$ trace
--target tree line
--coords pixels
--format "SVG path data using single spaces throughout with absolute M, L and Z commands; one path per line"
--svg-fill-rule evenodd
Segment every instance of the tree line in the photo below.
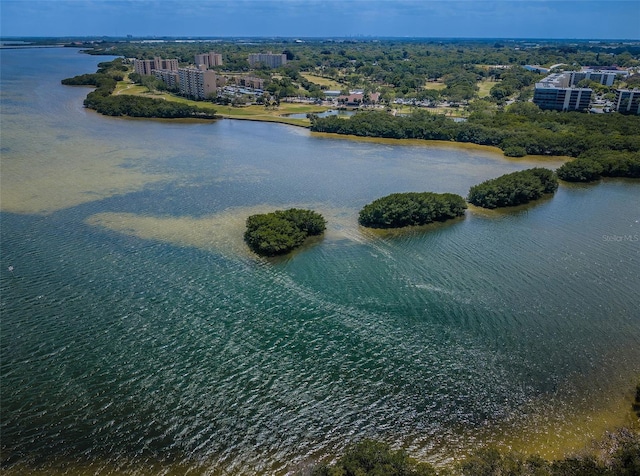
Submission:
M 347 119 L 336 116 L 319 117 L 311 115 L 311 131 L 371 137 L 456 141 L 499 147 L 508 156 L 517 157 L 527 155 L 552 155 L 577 157 L 593 150 L 609 150 L 635 152 L 640 151 L 640 117 L 615 114 L 595 115 L 568 112 L 542 111 L 532 103 L 515 103 L 506 110 L 489 113 L 485 111 L 472 113 L 466 122 L 455 122 L 443 115 L 418 110 L 406 116 L 394 115 L 381 111 L 369 111 L 359 112 Z
M 615 151 L 593 151 L 585 154 L 576 160 L 564 164 L 557 169 L 557 175 L 562 180 L 572 182 L 589 182 L 597 180 L 603 177 L 617 177 L 640 178 L 640 154 L 636 153 Z

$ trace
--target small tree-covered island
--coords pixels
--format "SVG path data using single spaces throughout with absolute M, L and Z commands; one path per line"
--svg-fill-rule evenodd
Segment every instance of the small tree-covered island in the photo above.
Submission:
M 520 205 L 540 198 L 547 194 L 553 194 L 558 189 L 558 181 L 554 171 L 542 168 L 534 168 L 503 175 L 497 178 L 488 180 L 472 187 L 467 198 L 470 203 L 477 206 L 490 209 Z
M 464 215 L 467 205 L 461 196 L 449 193 L 440 194 L 429 192 L 411 192 L 407 193 L 396 193 L 380 198 L 365 206 L 359 213 L 359 223 L 365 227 L 374 228 L 395 228 L 424 225 L 438 221 L 444 221 Z
M 257 214 L 248 217 L 244 239 L 251 250 L 262 256 L 273 256 L 285 254 L 302 245 L 309 236 L 321 235 L 326 228 L 326 221 L 322 215 L 310 210 L 292 208 L 284 211 L 280 210 L 265 214 Z

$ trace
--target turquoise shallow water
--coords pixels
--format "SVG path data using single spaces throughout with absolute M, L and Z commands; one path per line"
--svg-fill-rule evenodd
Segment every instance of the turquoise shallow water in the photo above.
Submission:
M 359 207 L 387 193 L 415 190 L 461 193 L 484 179 L 536 164 L 530 161 L 509 161 L 487 152 L 437 147 L 377 144 L 316 137 L 290 126 L 232 121 L 188 124 L 104 118 L 81 108 L 86 89 L 60 86 L 60 78 L 94 70 L 98 59 L 67 49 L 2 51 L 2 194 L 0 267 L 2 456 L 5 467 L 140 472 L 161 466 L 168 471 L 216 474 L 284 473 L 300 469 L 362 437 L 375 437 L 409 449 L 412 455 L 439 463 L 483 443 L 504 441 L 504 434 L 530 431 L 605 408 L 609 399 L 623 399 L 640 371 L 640 242 L 640 188 L 631 181 L 607 181 L 591 186 L 561 186 L 554 197 L 533 206 L 498 213 L 468 212 L 465 220 L 404 234 L 371 235 L 355 224 Z M 237 225 L 254 207 L 283 207 L 295 204 L 311 205 L 329 217 L 328 236 L 288 258 L 260 261 L 245 251 Z

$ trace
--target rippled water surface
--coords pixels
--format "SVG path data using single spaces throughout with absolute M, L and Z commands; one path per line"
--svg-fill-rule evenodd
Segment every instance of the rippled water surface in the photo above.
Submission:
M 518 447 L 567 440 L 584 443 L 590 434 L 624 421 L 625 408 L 640 367 L 640 186 L 632 181 L 608 181 L 588 186 L 561 186 L 554 198 L 506 212 L 468 211 L 465 219 L 404 233 L 372 233 L 357 227 L 357 212 L 365 203 L 392 192 L 428 190 L 466 194 L 470 186 L 488 178 L 536 165 L 556 168 L 560 162 L 511 161 L 481 149 L 353 141 L 317 136 L 290 126 L 226 120 L 213 123 L 179 123 L 106 118 L 81 107 L 88 89 L 61 86 L 61 78 L 93 71 L 100 60 L 70 49 L 2 50 L 1 286 L 2 458 L 6 469 L 50 473 L 282 474 L 297 471 L 363 437 L 377 437 L 435 464 L 446 462 L 485 442 Z M 302 205 L 322 212 L 329 221 L 326 237 L 285 258 L 267 262 L 250 254 L 242 242 L 243 222 L 250 213 Z

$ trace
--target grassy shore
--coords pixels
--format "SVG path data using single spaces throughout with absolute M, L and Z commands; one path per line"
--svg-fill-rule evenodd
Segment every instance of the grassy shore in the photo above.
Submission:
M 320 113 L 326 111 L 328 107 L 299 103 L 281 102 L 280 106 L 267 108 L 259 105 L 239 106 L 227 106 L 216 104 L 206 101 L 195 101 L 165 92 L 151 92 L 144 86 L 134 84 L 125 80 L 117 83 L 114 95 L 131 95 L 147 97 L 191 105 L 210 111 L 214 111 L 220 116 L 225 118 L 250 120 L 281 123 L 305 127 L 310 127 L 310 121 L 305 118 L 301 119 L 286 117 L 291 114 L 297 114 Z

